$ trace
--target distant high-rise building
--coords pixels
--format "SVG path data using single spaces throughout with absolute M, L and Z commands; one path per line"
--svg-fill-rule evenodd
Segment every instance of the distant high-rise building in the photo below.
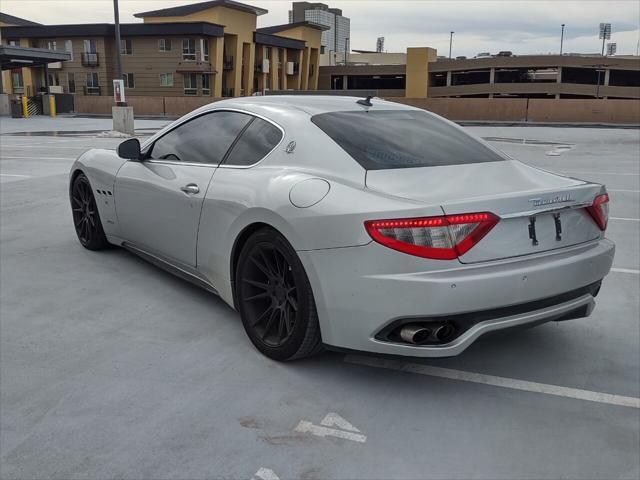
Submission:
M 294 23 L 306 21 L 317 23 L 329 27 L 329 30 L 322 32 L 321 45 L 321 53 L 336 52 L 344 52 L 348 47 L 347 43 L 350 36 L 350 19 L 342 15 L 342 10 L 334 8 L 329 8 L 328 5 L 322 3 L 300 2 L 292 2 L 292 8 L 289 12 L 289 23 Z

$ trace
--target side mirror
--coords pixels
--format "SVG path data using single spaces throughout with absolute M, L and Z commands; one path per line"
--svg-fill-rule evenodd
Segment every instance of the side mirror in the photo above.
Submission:
M 136 161 L 141 159 L 141 149 L 139 139 L 133 138 L 125 141 L 120 144 L 117 148 L 117 153 L 119 157 L 131 160 L 136 160 Z

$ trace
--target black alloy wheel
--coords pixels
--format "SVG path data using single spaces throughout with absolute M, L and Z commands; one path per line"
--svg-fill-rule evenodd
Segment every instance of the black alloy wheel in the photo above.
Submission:
M 238 305 L 246 332 L 256 347 L 268 357 L 278 360 L 288 360 L 308 356 L 320 351 L 322 346 L 315 304 L 308 279 L 301 263 L 295 251 L 279 233 L 269 229 L 259 231 L 248 240 L 241 253 L 236 275 L 236 284 Z
M 74 225 L 80 243 L 86 248 L 92 250 L 99 250 L 107 247 L 108 243 L 102 226 L 97 207 L 90 183 L 85 175 L 82 173 L 75 177 L 72 185 L 70 194 L 71 198 L 71 203 Z

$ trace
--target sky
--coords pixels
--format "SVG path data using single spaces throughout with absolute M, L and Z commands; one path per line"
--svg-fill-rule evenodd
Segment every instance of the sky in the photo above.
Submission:
M 516 54 L 535 54 L 558 53 L 560 46 L 561 23 L 566 23 L 563 52 L 596 53 L 601 51 L 602 41 L 598 39 L 599 22 L 612 23 L 612 42 L 617 42 L 617 54 L 636 54 L 640 37 L 640 0 L 459 0 L 346 0 L 336 1 L 324 0 L 329 6 L 342 9 L 344 15 L 351 19 L 351 48 L 375 50 L 376 37 L 385 36 L 385 50 L 392 52 L 404 52 L 407 47 L 428 46 L 438 49 L 438 55 L 448 55 L 450 31 L 454 31 L 452 56 L 473 56 L 481 51 L 495 53 L 502 50 L 509 50 Z M 0 8 L 2 12 L 45 24 L 104 23 L 113 21 L 113 0 L 0 0 Z M 121 23 L 140 22 L 132 15 L 139 12 L 196 2 L 195 0 L 119 0 Z M 246 3 L 268 9 L 269 13 L 258 18 L 258 27 L 286 23 L 291 2 L 280 0 L 246 0 Z

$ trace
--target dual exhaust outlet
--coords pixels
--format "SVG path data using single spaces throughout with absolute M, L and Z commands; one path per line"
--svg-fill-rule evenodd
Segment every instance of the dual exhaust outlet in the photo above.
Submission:
M 400 331 L 400 336 L 403 341 L 416 345 L 423 345 L 429 343 L 434 343 L 439 344 L 447 343 L 455 338 L 456 330 L 452 324 L 448 323 L 436 323 L 432 324 L 408 324 L 403 326 Z

